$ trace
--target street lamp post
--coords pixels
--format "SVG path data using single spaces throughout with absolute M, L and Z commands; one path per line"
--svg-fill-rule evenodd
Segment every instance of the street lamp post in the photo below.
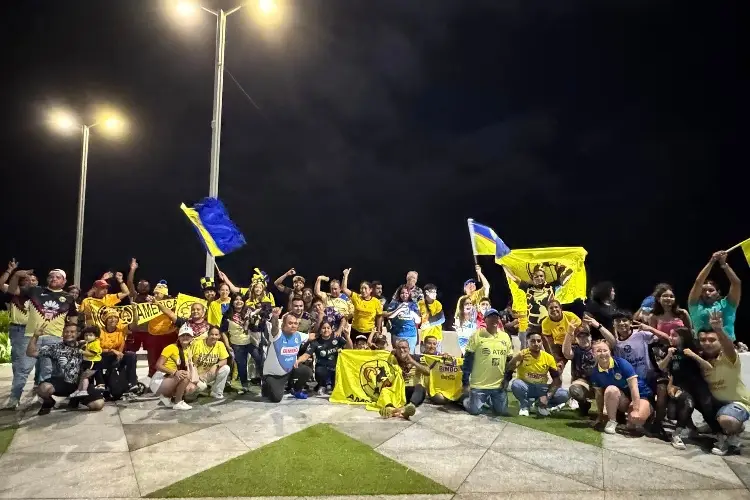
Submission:
M 89 125 L 85 124 L 79 124 L 77 118 L 67 111 L 55 110 L 50 117 L 51 125 L 59 131 L 64 132 L 70 132 L 77 129 L 81 131 L 82 137 L 81 163 L 77 218 L 73 281 L 74 285 L 80 288 L 82 269 L 82 259 L 84 224 L 89 146 L 91 129 L 102 123 L 110 133 L 120 133 L 122 128 L 122 121 L 110 115 L 102 122 L 97 121 Z

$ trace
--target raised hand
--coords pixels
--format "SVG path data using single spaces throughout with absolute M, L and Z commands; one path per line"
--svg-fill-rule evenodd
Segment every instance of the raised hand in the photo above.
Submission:
M 114 276 L 112 272 L 110 271 L 108 271 L 102 275 L 101 279 L 104 280 L 108 280 L 112 278 Z
M 131 258 L 129 269 L 132 270 L 134 270 L 138 269 L 139 265 L 136 259 L 137 258 Z
M 723 329 L 723 315 L 721 311 L 710 311 L 709 321 L 714 331 L 718 331 Z
M 119 272 L 118 271 L 115 275 L 115 278 L 118 284 L 122 284 L 124 280 L 124 278 L 123 273 Z
M 18 266 L 19 264 L 14 258 L 9 261 L 7 270 L 8 274 L 11 274 Z
M 277 319 L 280 317 L 281 313 L 281 307 L 274 307 L 272 310 L 272 316 Z
M 292 268 L 288 270 L 286 274 L 290 276 L 292 276 L 296 275 L 296 271 L 295 268 Z
M 353 268 L 347 268 L 343 270 L 343 274 L 344 276 L 348 276 L 350 273 L 352 269 Z

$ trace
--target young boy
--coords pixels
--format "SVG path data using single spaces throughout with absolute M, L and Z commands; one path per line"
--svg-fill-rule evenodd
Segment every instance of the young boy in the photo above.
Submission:
M 81 348 L 83 352 L 83 361 L 81 365 L 81 372 L 78 389 L 70 395 L 70 398 L 84 397 L 89 395 L 88 390 L 90 379 L 98 371 L 102 357 L 102 350 L 99 339 L 100 331 L 98 327 L 94 326 L 90 326 L 83 329 L 82 333 L 84 337 Z

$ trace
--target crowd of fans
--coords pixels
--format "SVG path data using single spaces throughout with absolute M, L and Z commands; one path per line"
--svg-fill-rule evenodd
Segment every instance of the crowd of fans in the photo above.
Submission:
M 545 418 L 566 404 L 586 418 L 595 402 L 597 412 L 592 426 L 610 435 L 616 432 L 647 433 L 669 441 L 676 449 L 685 449 L 685 441 L 699 435 L 692 416 L 697 409 L 716 441 L 712 453 L 722 455 L 738 450 L 744 423 L 750 418 L 750 394 L 742 381 L 740 352 L 747 348 L 735 339 L 734 323 L 741 292 L 741 281 L 726 262 L 726 252 L 716 252 L 697 278 L 687 298 L 687 310 L 680 308 L 671 285 L 659 283 L 634 314 L 617 307 L 612 283 L 597 283 L 587 299 L 561 305 L 554 295 L 571 275 L 562 265 L 557 267 L 558 280 L 548 284 L 543 271 L 531 269 L 529 282 L 505 269 L 507 276 L 526 292 L 527 309 L 523 323 L 512 307 L 493 309 L 489 297 L 490 284 L 477 265 L 477 279 L 466 280 L 452 320 L 462 358 L 463 396 L 454 401 L 426 389 L 430 371 L 421 358 L 426 354 L 454 359 L 443 351 L 443 330 L 446 318 L 434 284 L 418 285 L 418 272 L 412 271 L 389 299 L 378 281 L 362 281 L 355 292 L 350 287 L 350 269 L 345 269 L 341 280 L 318 275 L 312 287 L 292 268 L 272 283 L 284 301 L 277 304 L 267 275 L 257 268 L 247 288 L 238 287 L 221 271 L 218 282 L 203 277 L 201 285 L 206 304 L 194 303 L 187 318 L 180 318 L 164 299 L 170 298 L 167 282 L 136 281 L 137 261 L 133 258 L 127 275 L 106 273 L 86 293 L 66 283 L 66 273 L 60 269 L 50 270 L 42 287 L 33 272 L 19 269 L 14 259 L 0 278 L 1 290 L 8 294 L 13 380 L 7 410 L 17 410 L 28 377 L 34 369 L 34 392 L 41 401 L 40 416 L 54 409 L 56 397 L 68 397 L 69 406 L 100 410 L 106 400 L 153 392 L 164 406 L 186 411 L 200 394 L 221 400 L 227 387 L 243 393 L 260 384 L 262 397 L 277 403 L 287 394 L 299 399 L 331 393 L 336 380 L 337 356 L 342 349 L 391 349 L 393 366 L 404 376 L 406 404 L 383 404 L 380 411 L 384 417 L 410 418 L 421 403 L 454 404 L 475 415 L 487 410 L 504 416 L 508 411 L 508 390 L 519 401 L 519 416 Z M 136 311 L 127 325 L 113 307 L 124 301 L 155 304 L 161 314 L 146 322 L 140 322 Z M 136 372 L 137 351 L 147 351 L 149 385 L 140 384 Z M 726 297 L 708 276 L 717 264 L 731 283 Z M 563 389 L 562 373 L 570 362 L 571 384 Z M 663 427 L 669 420 L 676 423 L 672 433 Z M 118 289 L 110 294 L 112 279 Z

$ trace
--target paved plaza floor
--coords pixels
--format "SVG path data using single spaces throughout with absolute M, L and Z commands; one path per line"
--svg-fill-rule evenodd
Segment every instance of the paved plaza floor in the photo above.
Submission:
M 487 416 L 472 417 L 463 411 L 423 405 L 411 421 L 385 420 L 361 407 L 334 404 L 316 396 L 305 401 L 286 399 L 279 404 L 243 399 L 195 405 L 192 411 L 180 412 L 158 406 L 155 400 L 130 403 L 108 403 L 102 412 L 55 410 L 49 415 L 38 418 L 36 405 L 19 412 L 0 411 L 0 426 L 19 426 L 6 452 L 0 455 L 0 498 L 139 498 L 192 475 L 317 423 L 331 423 L 335 428 L 373 447 L 376 451 L 450 488 L 456 495 L 411 495 L 399 497 L 361 497 L 366 498 L 452 499 L 461 500 L 552 499 L 591 500 L 643 498 L 705 499 L 750 499 L 750 460 L 746 456 L 717 457 L 694 445 L 684 451 L 674 450 L 669 444 L 646 438 L 604 436 L 602 448 L 584 444 Z M 11 374 L 9 365 L 0 366 L 0 402 L 8 396 Z

